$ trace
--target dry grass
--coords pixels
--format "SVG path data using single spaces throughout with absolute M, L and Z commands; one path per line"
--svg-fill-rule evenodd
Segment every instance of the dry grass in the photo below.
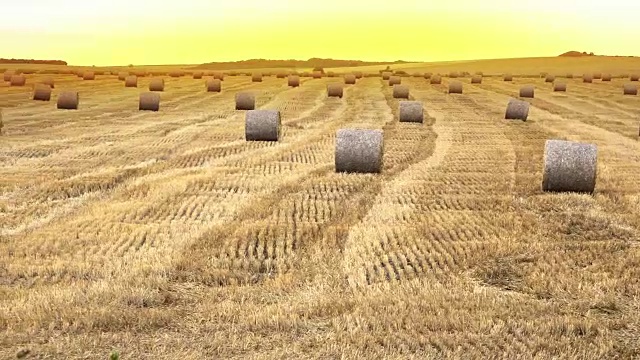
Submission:
M 637 73 L 640 67 L 601 64 L 589 69 L 558 66 L 534 70 L 557 74 L 605 71 L 614 75 L 613 81 L 584 84 L 581 78 L 567 79 L 568 92 L 557 94 L 543 78 L 520 78 L 516 60 L 512 66 L 502 65 L 496 73 L 513 72 L 514 83 L 506 83 L 484 62 L 448 65 L 458 71 L 484 71 L 483 84 L 466 84 L 464 94 L 448 97 L 445 84 L 433 85 L 423 78 L 403 78 L 414 100 L 424 103 L 424 123 L 398 123 L 398 101 L 381 77 L 365 77 L 345 89 L 340 102 L 326 97 L 326 85 L 336 79 L 303 79 L 300 88 L 291 88 L 274 76 L 254 84 L 248 76 L 227 77 L 221 93 L 208 93 L 192 77 L 168 78 L 160 113 L 136 111 L 139 92 L 124 88 L 115 76 L 102 76 L 87 82 L 73 75 L 56 75 L 52 101 L 63 90 L 79 91 L 83 103 L 77 111 L 57 111 L 54 103 L 31 101 L 31 88 L 0 84 L 0 100 L 4 124 L 0 155 L 0 358 L 14 358 L 18 351 L 29 348 L 31 358 L 106 358 L 113 348 L 127 359 L 280 358 L 506 358 L 630 359 L 640 357 L 640 189 L 640 143 L 638 137 L 639 98 L 621 95 L 625 79 L 614 77 L 618 72 Z M 594 195 L 541 193 L 543 142 L 551 138 L 598 144 L 598 178 Z M 334 170 L 334 142 L 337 128 L 384 129 L 384 162 L 382 174 L 337 174 Z M 279 142 L 245 142 L 244 112 L 234 110 L 234 94 L 240 91 L 254 92 L 260 100 L 256 108 L 281 110 L 281 136 Z M 537 87 L 527 122 L 503 120 L 506 103 L 527 83 Z M 434 65 L 414 71 L 448 73 Z M 27 83 L 34 84 L 46 75 L 27 75 Z M 146 89 L 151 78 L 139 78 L 139 87 Z

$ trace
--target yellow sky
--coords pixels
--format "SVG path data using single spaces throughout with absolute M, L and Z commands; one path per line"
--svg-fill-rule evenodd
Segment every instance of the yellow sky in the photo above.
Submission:
M 317 0 L 313 2 L 302 0 L 76 0 L 6 0 L 2 7 L 3 18 L 0 22 L 0 58 L 64 59 L 71 65 L 113 65 L 190 64 L 214 61 L 228 61 L 252 58 L 305 59 L 312 57 L 390 61 L 396 60 L 435 61 L 509 57 L 554 56 L 569 50 L 592 51 L 597 54 L 618 55 L 640 55 L 635 39 L 640 29 L 639 13 L 640 2 L 629 0 L 431 0 Z

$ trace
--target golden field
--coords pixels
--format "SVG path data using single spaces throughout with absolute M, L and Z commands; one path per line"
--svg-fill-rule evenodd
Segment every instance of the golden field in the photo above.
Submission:
M 28 74 L 26 87 L 13 87 L 0 82 L 0 102 L 4 124 L 0 143 L 0 358 L 15 358 L 18 351 L 30 350 L 26 358 L 61 359 L 107 358 L 116 349 L 122 359 L 288 358 L 483 359 L 505 358 L 628 359 L 640 357 L 640 180 L 640 97 L 621 95 L 626 73 L 640 72 L 640 59 L 595 57 L 495 60 L 390 66 L 409 72 L 483 71 L 487 75 L 478 86 L 463 77 L 464 94 L 447 95 L 448 77 L 439 86 L 419 77 L 402 77 L 402 83 L 410 86 L 412 98 L 424 102 L 425 124 L 400 123 L 392 89 L 379 77 L 367 77 L 345 87 L 344 98 L 326 98 L 326 85 L 342 78 L 303 79 L 300 88 L 288 88 L 286 80 L 268 76 L 256 84 L 247 76 L 226 76 L 220 93 L 205 93 L 203 80 L 167 77 L 159 112 L 138 112 L 138 96 L 147 89 L 150 77 L 139 78 L 138 88 L 127 88 L 111 74 L 87 82 L 73 75 L 52 75 L 57 82 L 50 102 L 31 101 L 31 85 L 50 75 Z M 565 139 L 598 144 L 597 186 L 594 195 L 541 192 L 544 142 L 548 139 Z M 344 174 L 334 172 L 335 132 L 344 126 L 384 129 L 384 166 L 382 174 Z M 237 91 L 254 91 L 258 108 L 281 110 L 282 136 L 279 142 L 245 142 L 243 111 L 233 110 Z M 527 122 L 504 120 L 505 106 L 523 84 L 535 84 L 536 90 Z M 538 73 L 573 74 L 566 93 L 555 93 Z M 71 89 L 80 93 L 79 110 L 56 110 L 57 93 Z M 583 72 L 609 72 L 616 76 L 611 82 L 582 83 Z M 32 65 L 4 65 L 0 68 L 58 68 Z M 498 76 L 507 71 L 516 76 L 511 84 Z M 343 73 L 357 69 L 324 69 Z M 382 66 L 363 70 L 377 72 Z

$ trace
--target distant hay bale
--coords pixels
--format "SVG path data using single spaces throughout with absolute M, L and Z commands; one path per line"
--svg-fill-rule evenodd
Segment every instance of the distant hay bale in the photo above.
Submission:
M 544 165 L 542 185 L 542 191 L 561 192 L 574 192 L 593 193 L 595 189 L 597 168 L 597 146 L 594 144 L 583 143 L 561 140 L 547 140 L 545 143 L 544 156 Z
M 471 82 L 473 84 L 481 84 L 482 82 L 482 75 L 474 75 L 473 77 L 472 75 Z
M 455 71 L 451 71 L 450 73 L 449 71 L 449 78 L 457 78 L 459 77 L 459 73 Z
M 433 74 L 429 72 L 425 72 L 427 73 L 424 73 L 423 77 L 425 78 L 423 79 L 429 79 L 431 78 Z
M 631 82 L 632 81 L 639 81 L 640 77 L 640 75 L 638 74 L 632 74 L 629 77 Z
M 424 119 L 424 115 L 423 106 L 422 102 L 416 101 L 399 101 L 399 122 L 412 122 L 423 123 Z
M 421 77 L 424 75 L 418 72 L 413 72 L 411 76 L 414 77 Z
M 160 101 L 160 94 L 152 92 L 146 92 L 140 94 L 139 99 L 139 111 L 159 111 Z
M 280 136 L 280 131 L 281 123 L 280 112 L 276 110 L 250 110 L 246 112 L 245 119 L 245 137 L 246 141 L 278 141 Z
M 10 79 L 10 86 L 24 86 L 26 83 L 26 77 L 23 75 L 12 75 Z
M 592 83 L 593 79 L 593 75 L 591 74 L 583 74 L 583 83 Z
M 96 71 L 94 72 L 96 76 L 100 76 L 105 75 L 105 72 L 103 71 Z
M 258 72 L 254 72 L 251 76 L 252 76 L 252 82 L 262 82 L 262 73 Z
M 383 131 L 375 129 L 339 129 L 336 134 L 335 159 L 335 172 L 356 173 L 381 173 L 383 162 Z
M 356 79 L 359 79 L 363 78 L 363 72 L 359 71 L 354 71 L 353 73 L 356 77 Z
M 50 86 L 43 84 L 36 84 L 34 88 L 33 99 L 33 100 L 40 101 L 50 101 L 52 90 Z
M 288 84 L 288 86 L 293 87 L 299 87 L 300 85 L 300 77 L 297 75 L 289 75 L 287 80 Z
M 164 79 L 160 78 L 152 78 L 149 84 L 149 91 L 160 91 L 160 92 L 164 91 L 165 84 Z
M 553 85 L 553 91 L 556 92 L 566 92 L 567 85 L 565 84 L 567 83 L 559 82 L 555 82 Z
M 527 86 L 523 86 L 519 91 L 519 95 L 520 97 L 529 98 L 534 98 L 534 86 L 530 85 L 525 85 Z
M 194 72 L 193 75 L 193 79 L 202 79 L 203 75 L 204 75 L 203 72 Z
M 430 78 L 430 84 L 441 84 L 441 76 L 439 75 L 432 75 Z
M 540 78 L 545 78 L 548 74 L 547 72 L 540 72 Z
M 601 73 L 593 73 L 593 79 L 601 79 L 602 75 Z
M 143 70 L 135 70 L 137 71 L 132 71 L 132 75 L 135 75 L 137 77 L 143 77 L 147 76 L 147 72 Z
M 276 76 L 276 78 L 278 78 L 282 79 L 286 78 L 287 75 L 286 72 L 283 71 L 279 71 Z
M 127 72 L 119 72 L 118 75 L 118 80 L 123 81 L 127 80 L 126 79 L 129 75 L 129 73 Z
M 235 99 L 236 104 L 234 109 L 239 110 L 254 110 L 255 108 L 255 96 L 253 93 L 249 92 L 240 92 L 235 94 Z
M 571 79 L 575 76 L 571 73 L 567 73 L 566 76 L 567 79 Z
M 314 71 L 312 74 L 312 76 L 314 79 L 318 79 L 322 78 L 322 73 L 318 71 Z
M 399 76 L 391 76 L 389 79 L 388 83 L 390 87 L 391 86 L 401 84 L 401 77 Z
M 125 78 L 125 87 L 137 87 L 138 80 L 136 75 L 130 75 Z
M 215 72 L 213 76 L 215 80 L 216 79 L 222 81 L 224 81 L 224 73 L 220 72 Z M 234 74 L 233 76 L 235 76 Z
M 637 89 L 637 85 L 633 84 L 624 84 L 623 89 L 623 95 L 637 95 L 638 91 Z
M 65 109 L 74 110 L 78 109 L 79 103 L 79 96 L 78 92 L 70 91 L 63 91 L 58 95 L 57 104 L 57 109 Z
M 85 71 L 83 74 L 83 80 L 95 80 L 95 73 L 91 71 Z
M 505 114 L 505 119 L 509 119 L 520 120 L 526 121 L 528 116 L 529 108 L 529 103 L 521 100 L 511 98 L 508 103 Z
M 310 73 L 305 71 L 304 73 L 303 71 L 300 75 L 300 76 L 305 77 L 310 77 L 311 75 Z
M 392 75 L 392 73 L 390 72 L 383 72 L 382 75 L 382 79 L 385 80 L 389 80 Z
M 450 81 L 449 84 L 449 88 L 448 90 L 449 94 L 462 94 L 463 92 L 463 86 L 462 82 L 458 81 Z
M 603 83 L 605 81 L 610 82 L 612 79 L 612 75 L 608 73 L 604 73 L 603 75 L 602 73 L 602 79 Z
M 478 71 L 474 73 L 476 74 L 475 75 L 483 76 L 484 75 L 482 71 Z
M 342 98 L 343 96 L 343 88 L 342 84 L 334 83 L 332 84 L 328 84 L 327 87 L 327 91 L 328 97 L 338 97 Z
M 513 75 L 508 73 L 503 75 L 503 81 L 513 81 Z
M 205 87 L 207 92 L 221 92 L 221 80 L 219 79 L 206 79 L 205 83 Z
M 236 71 L 232 71 L 234 70 L 228 72 L 229 77 L 230 76 L 237 76 L 238 74 L 238 72 Z
M 347 84 L 356 84 L 356 76 L 353 74 L 345 74 L 344 77 L 344 83 Z
M 553 83 L 555 80 L 555 76 L 550 74 L 547 74 L 545 78 L 545 82 L 548 83 Z
M 42 79 L 42 84 L 48 85 L 51 88 L 55 88 L 55 83 L 53 78 L 49 77 Z
M 174 71 L 170 71 L 169 74 L 170 77 L 177 78 L 182 76 L 182 72 L 181 71 L 173 70 Z
M 328 77 L 336 77 L 336 73 L 332 71 L 328 71 L 327 74 Z
M 8 70 L 4 72 L 4 81 L 6 82 L 10 82 L 13 75 L 15 75 L 15 71 L 11 70 Z
M 398 98 L 409 99 L 409 94 L 410 90 L 408 86 L 406 85 L 394 85 L 393 88 L 393 98 Z

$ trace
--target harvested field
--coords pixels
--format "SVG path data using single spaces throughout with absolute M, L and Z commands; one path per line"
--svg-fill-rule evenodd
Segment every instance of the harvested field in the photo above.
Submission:
M 283 358 L 509 358 L 629 359 L 640 357 L 640 142 L 638 138 L 639 97 L 622 95 L 622 86 L 630 80 L 608 66 L 541 68 L 553 74 L 605 71 L 614 75 L 610 81 L 561 78 L 568 91 L 559 93 L 536 72 L 534 77 L 523 77 L 517 66 L 470 64 L 415 66 L 415 72 L 483 71 L 482 83 L 464 82 L 464 94 L 447 95 L 449 78 L 437 85 L 422 77 L 404 77 L 401 83 L 411 89 L 411 100 L 423 103 L 423 122 L 398 122 L 400 101 L 382 76 L 365 76 L 343 89 L 342 99 L 327 97 L 327 85 L 341 80 L 329 77 L 300 79 L 301 87 L 290 87 L 285 80 L 272 75 L 254 83 L 251 76 L 226 76 L 221 92 L 204 92 L 202 81 L 188 76 L 166 77 L 160 112 L 138 110 L 140 91 L 124 87 L 117 75 L 103 75 L 86 82 L 74 75 L 26 74 L 28 85 L 50 76 L 56 82 L 49 101 L 32 101 L 32 88 L 0 84 L 3 129 L 0 144 L 0 356 L 10 360 L 22 349 L 30 349 L 29 358 L 105 358 L 116 348 L 124 359 Z M 542 192 L 543 154 L 547 138 L 597 144 L 598 169 L 594 194 Z M 383 166 L 380 174 L 336 173 L 334 162 L 336 131 L 345 128 L 382 129 L 384 140 Z M 279 141 L 245 141 L 245 111 L 235 110 L 235 93 L 255 93 L 255 109 L 280 110 Z M 505 106 L 526 84 L 536 87 L 526 122 L 505 119 Z M 82 101 L 77 111 L 56 110 L 56 99 L 62 91 L 77 91 Z M 137 86 L 146 91 L 153 77 L 140 77 Z M 502 81 L 505 71 L 514 74 L 513 82 Z M 627 73 L 640 71 L 629 65 Z

